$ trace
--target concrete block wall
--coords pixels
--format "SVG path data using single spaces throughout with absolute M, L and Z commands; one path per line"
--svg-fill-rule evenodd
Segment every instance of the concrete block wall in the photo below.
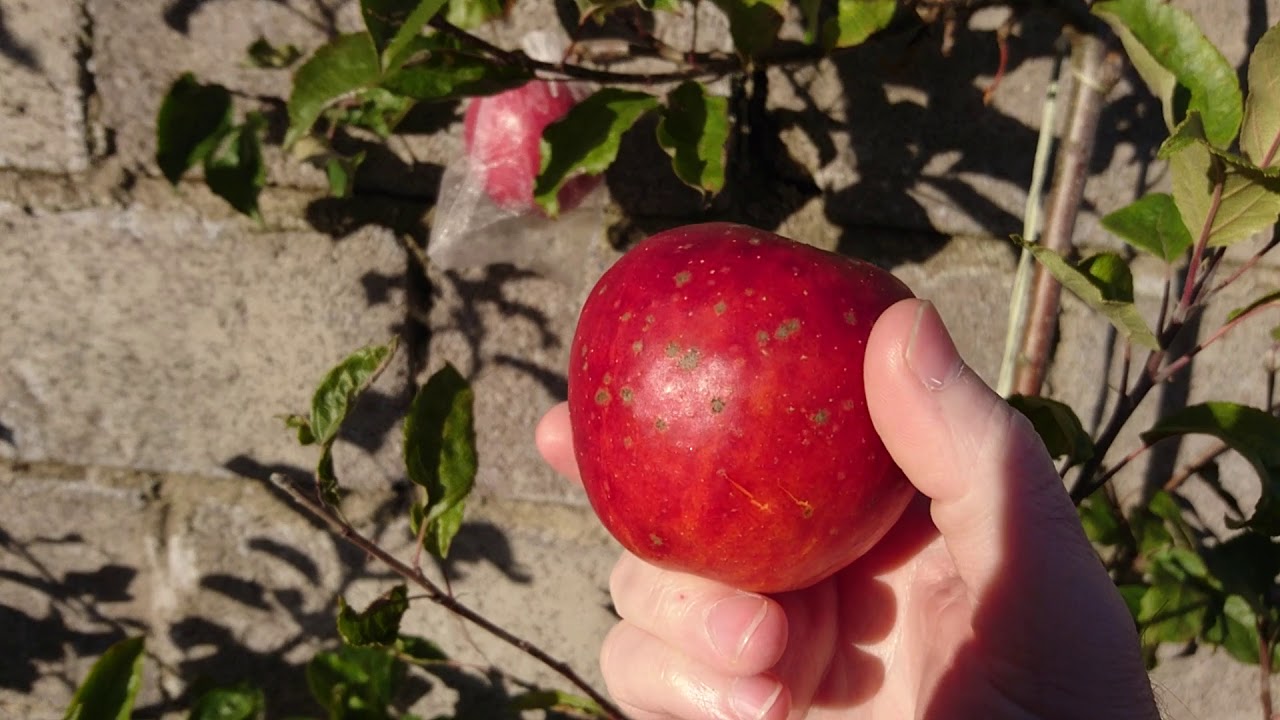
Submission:
M 247 67 L 238 60 L 256 36 L 312 49 L 331 31 L 355 27 L 359 12 L 353 1 L 0 0 L 0 285 L 5 318 L 0 329 L 0 630 L 0 718 L 57 718 L 92 660 L 115 638 L 146 631 L 153 658 L 140 702 L 155 716 L 178 717 L 183 693 L 200 677 L 226 683 L 247 676 L 271 685 L 272 716 L 311 712 L 301 668 L 316 648 L 331 645 L 337 594 L 363 605 L 391 581 L 387 573 L 307 519 L 265 479 L 272 470 L 301 477 L 316 459 L 283 431 L 278 416 L 305 408 L 315 381 L 349 350 L 400 333 L 407 347 L 365 400 L 337 449 L 339 470 L 353 491 L 346 510 L 359 526 L 403 555 L 409 544 L 396 422 L 420 373 L 453 361 L 475 382 L 481 465 L 478 494 L 447 572 L 459 597 L 562 656 L 594 682 L 597 645 L 612 621 L 605 586 L 617 548 L 593 520 L 581 494 L 543 467 L 532 445 L 532 424 L 565 393 L 563 368 L 581 296 L 618 253 L 602 239 L 619 227 L 651 228 L 685 222 L 697 209 L 638 135 L 608 182 L 614 203 L 598 227 L 565 241 L 581 255 L 565 276 L 501 267 L 423 274 L 403 249 L 402 236 L 425 237 L 441 170 L 459 151 L 460 128 L 452 106 L 424 112 L 423 128 L 390 146 L 352 203 L 324 200 L 321 173 L 270 150 L 263 224 L 236 217 L 196 183 L 168 189 L 152 162 L 155 113 L 164 90 L 182 70 L 230 86 L 247 108 L 253 96 L 286 96 L 288 73 Z M 870 256 L 937 303 L 967 359 L 990 381 L 998 369 L 1014 254 L 1004 235 L 1019 231 L 1044 86 L 1051 73 L 1054 26 L 1047 16 L 1031 11 L 1012 40 L 1013 62 L 990 106 L 981 103 L 997 58 L 990 30 L 1002 18 L 981 13 L 947 58 L 937 54 L 938 37 L 891 41 L 812 68 L 769 72 L 770 99 L 794 172 L 784 193 L 747 198 L 741 215 L 815 244 Z M 1153 103 L 1126 76 L 1108 109 L 1077 236 L 1083 246 L 1113 247 L 1096 218 L 1166 180 L 1150 159 L 1161 129 Z M 1168 718 L 1256 717 L 1256 673 L 1203 650 L 1167 660 L 1154 675 Z M 1088 418 L 1098 403 L 1097 377 L 1115 376 L 1102 322 L 1068 299 L 1049 390 Z M 1195 363 L 1187 397 L 1259 401 L 1265 327 L 1237 331 Z M 472 665 L 501 664 L 523 679 L 563 686 L 551 674 L 433 608 L 416 604 L 409 626 Z M 1178 0 L 1237 64 L 1261 28 L 1280 21 L 1280 0 Z M 1211 312 L 1202 327 L 1213 328 L 1228 310 L 1280 285 L 1280 266 L 1273 259 Z M 522 0 L 520 13 L 492 34 L 507 43 L 556 16 L 549 3 Z M 417 708 L 441 713 L 486 695 L 434 686 Z M 1139 261 L 1138 293 L 1145 308 L 1159 301 L 1161 269 Z M 1224 463 L 1249 503 L 1252 474 L 1242 461 Z M 1156 410 L 1153 401 L 1116 445 L 1127 450 Z M 1146 460 L 1126 474 L 1127 488 L 1142 480 Z M 1177 457 L 1190 458 L 1202 444 L 1188 440 Z

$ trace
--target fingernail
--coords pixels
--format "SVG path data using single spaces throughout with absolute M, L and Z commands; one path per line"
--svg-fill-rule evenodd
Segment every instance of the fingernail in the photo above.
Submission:
M 783 689 L 779 682 L 766 676 L 736 677 L 729 688 L 729 709 L 739 720 L 763 720 L 778 701 Z
M 925 387 L 930 390 L 941 390 L 962 373 L 963 363 L 934 305 L 925 300 L 919 305 L 906 349 L 905 359 L 907 365 Z
M 706 613 L 706 625 L 712 646 L 723 656 L 734 662 L 738 660 L 747 646 L 753 634 L 763 621 L 768 611 L 767 601 L 760 596 L 742 593 L 718 601 L 710 606 Z

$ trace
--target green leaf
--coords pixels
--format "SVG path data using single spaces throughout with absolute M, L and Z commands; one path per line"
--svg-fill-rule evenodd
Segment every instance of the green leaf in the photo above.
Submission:
M 447 0 L 361 0 L 360 6 L 365 25 L 383 62 L 383 67 L 387 67 L 420 33 L 425 26 L 444 6 Z
M 1134 62 L 1136 68 L 1162 102 L 1168 127 L 1172 130 L 1187 112 L 1198 112 L 1203 116 L 1207 139 L 1216 146 L 1227 147 L 1235 139 L 1242 117 L 1241 93 L 1234 69 L 1221 53 L 1205 36 L 1187 13 L 1160 0 L 1109 0 L 1094 4 L 1093 11 L 1107 21 L 1117 33 Z M 1189 95 L 1185 109 L 1179 106 L 1180 99 L 1177 87 L 1185 88 Z M 1176 85 L 1170 83 L 1167 74 L 1172 74 Z M 1152 65 L 1152 60 L 1163 72 L 1158 72 Z
M 1252 532 L 1243 532 L 1220 544 L 1206 550 L 1205 559 L 1213 574 L 1226 592 L 1242 597 L 1255 610 L 1265 611 L 1271 603 L 1271 595 L 1280 571 L 1280 545 L 1271 538 Z
M 332 454 L 332 442 L 321 445 L 321 454 L 317 464 L 316 477 L 317 487 L 321 501 L 331 507 L 337 507 L 341 500 L 341 490 L 335 471 Z
M 1132 616 L 1136 619 L 1141 611 L 1141 599 L 1148 589 L 1148 585 L 1138 584 L 1123 584 L 1116 587 L 1129 610 Z
M 232 125 L 232 107 L 230 91 L 220 85 L 199 83 L 191 73 L 185 73 L 175 81 L 162 101 L 156 122 L 157 164 L 168 181 L 175 186 L 186 171 L 206 158 L 218 145 Z
M 389 708 L 406 674 L 407 666 L 386 648 L 343 645 L 336 650 L 317 653 L 307 665 L 306 674 L 308 685 L 314 697 L 329 713 L 330 719 L 353 720 L 392 720 Z
M 1093 494 L 1080 503 L 1078 510 L 1085 533 L 1091 542 L 1107 547 L 1115 546 L 1123 542 L 1124 536 L 1121 531 L 1120 518 L 1116 510 L 1107 499 L 1099 494 Z
M 442 558 L 447 557 L 452 541 L 460 529 L 464 518 L 465 502 L 460 502 L 439 515 L 422 534 L 423 538 L 423 547 L 434 556 Z M 421 524 L 426 513 L 425 505 L 415 504 L 410 506 L 410 530 L 416 537 L 420 531 Z
M 1148 349 L 1158 349 L 1158 341 L 1132 302 L 1108 297 L 1108 293 L 1114 295 L 1123 289 L 1122 275 L 1112 261 L 1104 261 L 1106 265 L 1099 265 L 1095 259 L 1090 265 L 1096 274 L 1086 274 L 1052 250 L 1041 245 L 1029 243 L 1015 236 L 1014 241 L 1026 249 L 1064 286 L 1092 308 L 1098 311 L 1112 323 L 1122 335 L 1135 344 Z M 1103 282 L 1106 277 L 1098 277 L 1104 269 L 1117 275 L 1108 282 Z M 1132 289 L 1131 276 L 1128 285 Z
M 770 48 L 775 41 L 783 22 L 786 3 L 782 0 L 712 0 L 724 12 L 729 21 L 731 34 L 736 50 L 744 56 L 754 56 Z
M 1162 418 L 1141 437 L 1145 443 L 1153 443 L 1168 437 L 1189 434 L 1204 434 L 1216 437 L 1238 453 L 1253 466 L 1259 477 L 1262 488 L 1253 516 L 1244 524 L 1270 536 L 1280 535 L 1280 419 L 1258 409 L 1228 402 L 1210 402 L 1184 408 Z
M 458 41 L 450 36 L 437 34 L 431 36 L 414 38 L 389 69 L 387 76 L 381 83 L 382 87 L 398 95 L 420 101 L 439 101 L 471 96 L 492 94 L 527 83 L 533 76 L 529 70 L 517 64 L 508 64 L 461 46 Z
M 473 409 L 474 393 L 470 386 L 452 365 L 447 365 L 430 377 L 415 397 L 404 423 L 404 456 L 408 477 L 425 489 L 427 498 L 419 521 L 428 523 L 428 531 L 435 531 L 433 547 L 445 555 L 454 534 L 460 526 L 463 502 L 472 489 L 477 469 Z
M 804 23 L 804 43 L 813 44 L 819 40 L 819 31 L 821 27 L 822 0 L 798 0 L 797 5 Z M 838 32 L 838 24 L 833 31 L 833 38 Z
M 1109 301 L 1125 303 L 1132 303 L 1134 299 L 1132 276 L 1126 261 L 1115 253 L 1103 253 L 1083 259 L 1076 267 L 1101 291 L 1104 298 Z
M 349 198 L 353 191 L 356 173 L 366 156 L 366 152 L 362 150 L 353 156 L 333 155 L 327 160 L 325 168 L 331 196 L 339 198 Z
M 290 146 L 308 133 L 325 108 L 335 101 L 377 83 L 381 74 L 379 57 L 370 35 L 364 31 L 339 36 L 318 50 L 295 72 L 293 88 L 287 105 L 290 123 L 285 139 L 285 147 Z
M 64 720 L 128 720 L 131 716 L 135 698 L 141 683 L 145 641 L 142 636 L 123 640 L 110 646 L 94 664 L 76 692 L 64 716 Z
M 1148 508 L 1140 507 L 1134 509 L 1130 514 L 1128 521 L 1129 529 L 1137 544 L 1138 553 L 1145 557 L 1150 557 L 1173 547 L 1173 537 L 1163 519 L 1151 512 Z
M 1208 231 L 1210 246 L 1225 246 L 1243 240 L 1276 223 L 1280 215 L 1280 178 L 1268 177 L 1260 171 L 1221 161 L 1203 142 L 1192 140 L 1172 153 L 1169 159 L 1174 198 L 1182 218 L 1193 237 Z M 1185 135 L 1194 136 L 1196 131 L 1194 115 L 1186 124 Z M 1214 205 L 1215 193 L 1219 196 L 1216 209 Z
M 255 218 L 259 217 L 258 198 L 266 180 L 266 169 L 261 147 L 261 138 L 266 122 L 260 113 L 249 113 L 244 124 L 235 127 L 224 135 L 218 147 L 205 158 L 204 164 L 206 185 L 217 195 L 225 200 L 240 213 Z
M 1150 642 L 1187 642 L 1197 637 L 1204 627 L 1210 603 L 1210 596 L 1194 584 L 1172 581 L 1154 584 L 1144 593 L 1139 603 L 1138 623 L 1141 627 L 1144 640 Z
M 1094 452 L 1093 441 L 1071 407 L 1061 402 L 1038 396 L 1012 395 L 1008 399 L 1008 403 L 1028 418 L 1043 441 L 1051 456 L 1056 458 L 1065 457 L 1072 463 L 1083 462 L 1092 457 Z
M 1255 613 L 1244 599 L 1237 595 L 1231 595 L 1226 598 L 1219 611 L 1211 617 L 1204 630 L 1203 636 L 1205 641 L 1222 647 L 1238 662 L 1256 665 L 1259 661 L 1259 646 Z
M 473 29 L 505 15 L 507 5 L 501 0 L 450 0 L 446 18 L 450 23 L 464 29 Z
M 1178 211 L 1172 195 L 1164 193 L 1152 193 L 1133 203 L 1102 218 L 1103 226 L 1130 245 L 1165 261 L 1171 263 L 1179 259 L 1192 243 L 1192 238 Z
M 343 103 L 326 109 L 322 115 L 333 125 L 342 125 L 367 129 L 384 139 L 390 136 L 399 123 L 415 105 L 416 101 L 410 98 L 401 96 L 380 87 L 358 90 Z
M 287 428 L 296 430 L 299 444 L 306 446 L 315 443 L 315 439 L 311 431 L 309 419 L 303 416 L 295 414 L 285 416 L 284 421 Z
M 1243 307 L 1235 309 L 1228 314 L 1227 319 L 1228 322 L 1232 321 L 1259 308 L 1273 304 L 1280 300 L 1280 289 L 1266 294 L 1247 305 Z
M 310 426 L 313 437 L 321 444 L 328 444 L 333 441 L 354 400 L 377 376 L 385 367 L 395 351 L 397 343 L 394 339 L 386 345 L 368 346 L 355 351 L 328 372 L 319 384 L 312 398 Z
M 1240 150 L 1256 165 L 1263 168 L 1280 167 L 1280 74 L 1277 70 L 1280 66 L 1280 23 L 1269 29 L 1254 48 L 1250 57 L 1248 73 L 1248 98 L 1246 102 L 1240 137 Z
M 691 187 L 713 194 L 722 190 L 725 180 L 725 158 L 729 135 L 728 98 L 709 95 L 701 84 L 689 81 L 683 83 L 670 93 L 657 129 L 658 141 L 673 161 L 673 167 L 678 178 Z
M 888 26 L 896 13 L 897 0 L 838 0 L 836 17 L 828 21 L 824 30 L 824 45 L 829 48 L 842 48 L 855 46 L 864 42 L 876 32 Z
M 399 638 L 399 628 L 401 620 L 408 607 L 407 587 L 402 584 L 394 587 L 373 601 L 365 610 L 358 612 L 352 609 L 340 595 L 338 599 L 339 610 L 337 618 L 337 629 L 345 644 L 357 646 L 376 645 L 394 645 Z
M 398 654 L 410 662 L 421 665 L 429 665 L 449 660 L 447 654 L 435 643 L 420 637 L 408 635 L 401 635 L 396 642 L 395 647 Z
M 511 708 L 516 711 L 533 710 L 546 710 L 563 712 L 567 711 L 591 717 L 607 717 L 602 708 L 592 699 L 557 690 L 531 690 L 513 697 L 510 702 Z
M 1172 494 L 1163 490 L 1155 491 L 1145 509 L 1153 516 L 1160 519 L 1169 533 L 1172 542 L 1184 550 L 1191 551 L 1197 547 L 1197 539 L 1194 532 L 1187 523 L 1184 514 L 1184 510 Z
M 607 87 L 596 92 L 575 106 L 564 117 L 544 129 L 541 151 L 542 165 L 535 186 L 535 200 L 552 218 L 559 213 L 558 192 L 567 181 L 578 175 L 602 174 L 616 158 L 622 137 L 643 115 L 659 105 L 658 99 L 646 93 Z
M 276 69 L 288 67 L 301 58 L 302 52 L 297 46 L 290 44 L 280 47 L 274 45 L 263 37 L 259 36 L 246 50 L 250 63 L 257 68 Z
M 232 688 L 217 688 L 204 693 L 194 704 L 188 716 L 188 720 L 261 720 L 265 715 L 265 698 L 262 689 L 247 685 L 240 685 Z

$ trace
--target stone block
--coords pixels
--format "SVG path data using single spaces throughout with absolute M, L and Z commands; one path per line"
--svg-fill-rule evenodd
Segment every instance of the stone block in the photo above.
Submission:
M 92 663 L 113 641 L 146 633 L 148 654 L 138 706 L 156 717 L 183 718 L 200 687 L 251 683 L 264 688 L 271 717 L 318 712 L 307 686 L 304 668 L 317 651 L 337 646 L 335 619 L 340 594 L 359 609 L 400 580 L 377 562 L 316 523 L 270 486 L 242 480 L 19 464 L 0 466 L 0 488 L 11 501 L 0 508 L 5 553 L 0 558 L 0 627 L 21 652 L 1 660 L 0 705 L 6 717 L 57 720 Z M 606 590 L 609 570 L 618 552 L 588 512 L 576 508 L 475 502 L 445 567 L 454 596 L 502 627 L 533 642 L 599 686 L 596 649 L 612 621 Z M 518 690 L 511 677 L 565 689 L 568 684 L 545 667 L 427 601 L 417 589 L 402 630 L 433 641 L 460 665 L 445 675 L 453 684 L 419 680 L 406 686 L 405 699 L 423 714 L 496 702 Z M 412 557 L 404 497 L 385 493 L 354 496 L 346 509 L 358 528 L 404 561 Z M 31 508 L 75 508 L 77 512 L 38 513 Z M 490 667 L 502 670 L 491 683 L 482 672 Z M 428 564 L 428 575 L 443 580 Z
M 432 285 L 437 295 L 431 307 L 429 356 L 432 371 L 447 362 L 456 365 L 473 382 L 480 468 L 477 482 L 481 491 L 524 500 L 586 502 L 580 490 L 558 478 L 542 462 L 533 443 L 534 428 L 541 415 L 555 403 L 567 398 L 567 358 L 579 307 L 579 294 L 566 285 L 506 266 L 492 266 L 486 269 L 432 274 Z
M 810 174 L 825 196 L 827 215 L 835 225 L 854 231 L 871 226 L 956 235 L 974 234 L 999 237 L 1021 232 L 1046 89 L 1054 73 L 1054 44 L 1060 25 L 1048 11 L 1033 9 L 1021 14 L 1016 33 L 1008 40 L 1010 59 L 1006 73 L 986 105 L 982 94 L 991 86 L 999 60 L 994 30 L 1004 17 L 994 10 L 982 12 L 956 33 L 949 54 L 943 54 L 940 27 L 914 37 L 884 37 L 816 66 L 770 70 L 770 104 L 779 119 L 790 155 Z M 1135 74 L 1128 71 L 1107 100 L 1076 232 L 1077 242 L 1084 245 L 1117 244 L 1100 225 L 1098 219 L 1147 191 L 1167 189 L 1168 175 L 1153 154 L 1166 133 L 1157 105 Z M 1189 12 L 1232 64 L 1239 66 L 1263 30 L 1280 16 L 1280 0 L 1262 3 L 1177 0 L 1173 4 Z M 1069 69 L 1059 93 L 1059 123 L 1066 114 L 1071 75 Z
M 61 719 L 77 683 L 100 654 L 116 641 L 150 631 L 155 595 L 160 589 L 145 560 L 146 539 L 161 516 L 151 479 L 139 475 L 128 483 L 57 465 L 34 467 L 0 465 L 0 489 L 6 500 L 0 504 L 0 576 L 0 629 L 10 650 L 0 662 L 0 715 L 31 720 Z M 153 672 L 146 693 L 157 695 Z
M 18 459 L 226 476 L 231 472 L 264 477 L 268 467 L 312 467 L 316 459 L 313 448 L 300 448 L 280 423 L 282 414 L 307 411 L 315 385 L 328 369 L 359 346 L 388 340 L 404 322 L 404 253 L 389 233 L 368 228 L 339 241 L 310 232 L 264 232 L 243 219 L 213 220 L 182 209 L 161 213 L 137 206 L 30 215 L 10 206 L 0 208 L 0 285 L 21 290 L 10 297 L 10 320 L 0 328 L 0 418 Z M 392 425 L 407 402 L 406 352 L 399 363 L 384 375 L 359 410 L 337 453 L 339 462 L 349 465 L 355 484 L 383 485 L 401 474 Z
M 7 0 L 0 10 L 0 123 L 6 128 L 0 135 L 0 168 L 59 173 L 81 172 L 89 165 L 89 151 L 82 77 L 80 40 L 84 22 L 79 4 L 73 0 L 38 2 L 30 0 Z
M 1261 715 L 1259 667 L 1238 663 L 1224 652 L 1203 648 L 1192 656 L 1165 658 L 1152 673 L 1152 685 L 1163 720 L 1202 720 L 1209 717 L 1218 720 L 1253 720 Z M 1273 677 L 1271 684 L 1271 693 L 1274 698 L 1280 687 Z

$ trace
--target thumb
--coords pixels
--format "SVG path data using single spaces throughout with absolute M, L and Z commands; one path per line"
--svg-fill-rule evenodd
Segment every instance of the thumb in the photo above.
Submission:
M 1133 621 L 1089 542 L 1049 455 L 1030 423 L 965 366 L 932 303 L 908 299 L 889 308 L 876 323 L 868 342 L 865 382 L 872 421 L 892 456 L 913 484 L 931 500 L 931 514 L 975 608 L 974 631 L 982 636 L 1002 638 L 992 650 L 1028 668 L 1045 664 L 1045 647 L 1076 647 L 1108 631 L 1123 657 L 1142 668 Z

